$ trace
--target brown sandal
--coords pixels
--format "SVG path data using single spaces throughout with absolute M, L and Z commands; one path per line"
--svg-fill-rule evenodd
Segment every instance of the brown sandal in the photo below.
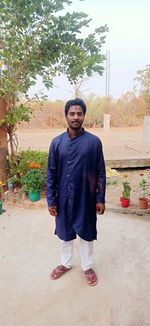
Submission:
M 84 272 L 85 276 L 89 286 L 95 286 L 97 283 L 98 282 L 96 273 L 95 272 L 93 269 L 89 269 L 85 271 Z
M 58 279 L 71 269 L 73 267 L 69 268 L 64 267 L 66 266 L 61 265 L 59 266 L 58 266 L 54 269 L 50 275 L 50 279 L 55 280 L 57 280 Z

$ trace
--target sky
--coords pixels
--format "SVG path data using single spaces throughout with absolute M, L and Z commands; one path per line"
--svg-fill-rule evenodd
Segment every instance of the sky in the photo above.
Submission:
M 73 0 L 72 5 L 68 7 L 70 11 L 82 11 L 88 14 L 92 21 L 87 31 L 88 34 L 98 27 L 107 24 L 109 28 L 109 32 L 106 35 L 106 41 L 102 48 L 102 53 L 105 54 L 107 50 L 109 50 L 110 56 L 110 90 L 109 94 L 116 99 L 128 91 L 132 91 L 135 83 L 134 79 L 138 70 L 144 69 L 147 64 L 150 64 L 150 0 L 87 0 L 81 1 L 77 0 Z M 51 90 L 47 91 L 44 88 L 41 78 L 38 78 L 36 86 L 32 87 L 30 94 L 31 94 L 38 90 L 43 90 L 50 100 L 60 99 L 67 100 L 73 96 L 73 90 L 65 77 L 56 77 L 54 80 L 54 86 Z M 82 91 L 84 95 L 87 95 L 93 93 L 99 96 L 105 96 L 106 92 L 106 74 L 104 70 L 103 76 L 95 76 L 83 85 Z

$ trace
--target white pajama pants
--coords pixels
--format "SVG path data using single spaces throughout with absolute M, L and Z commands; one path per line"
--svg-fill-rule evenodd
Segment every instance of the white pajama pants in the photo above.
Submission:
M 80 252 L 81 266 L 82 270 L 84 271 L 93 267 L 94 253 L 94 241 L 86 241 L 80 238 L 79 239 L 80 243 L 79 248 Z M 67 268 L 73 267 L 72 266 L 73 253 L 74 245 L 74 240 L 68 241 L 66 241 L 60 240 L 61 258 L 61 264 Z

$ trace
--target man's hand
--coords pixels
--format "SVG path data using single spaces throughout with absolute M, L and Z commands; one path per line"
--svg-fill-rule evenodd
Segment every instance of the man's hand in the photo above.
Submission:
M 97 203 L 96 206 L 96 210 L 97 214 L 101 214 L 100 215 L 104 214 L 105 208 L 105 204 L 103 203 Z
M 57 206 L 52 206 L 54 207 L 50 207 L 48 208 L 50 215 L 51 215 L 56 217 L 57 215 Z

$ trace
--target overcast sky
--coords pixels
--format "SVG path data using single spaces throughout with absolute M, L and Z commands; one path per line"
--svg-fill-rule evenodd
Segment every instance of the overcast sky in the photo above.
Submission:
M 81 1 L 77 0 L 73 0 L 73 3 L 69 10 L 81 11 L 85 12 L 92 18 L 92 22 L 88 30 L 87 29 L 88 34 L 97 27 L 107 24 L 109 28 L 109 32 L 107 33 L 106 42 L 101 51 L 105 54 L 107 49 L 110 50 L 110 93 L 114 98 L 118 98 L 127 91 L 132 91 L 133 87 L 133 80 L 136 76 L 137 70 L 145 68 L 146 64 L 150 64 L 150 0 L 87 0 Z M 51 100 L 58 99 L 66 99 L 71 98 L 73 94 L 70 86 L 67 82 L 65 78 L 54 78 L 54 88 L 46 93 Z M 98 76 L 90 80 L 83 88 L 83 92 L 86 94 L 91 92 L 104 97 L 106 84 L 105 71 L 103 77 Z M 38 89 L 44 89 L 40 79 L 39 78 L 36 88 L 32 92 Z

